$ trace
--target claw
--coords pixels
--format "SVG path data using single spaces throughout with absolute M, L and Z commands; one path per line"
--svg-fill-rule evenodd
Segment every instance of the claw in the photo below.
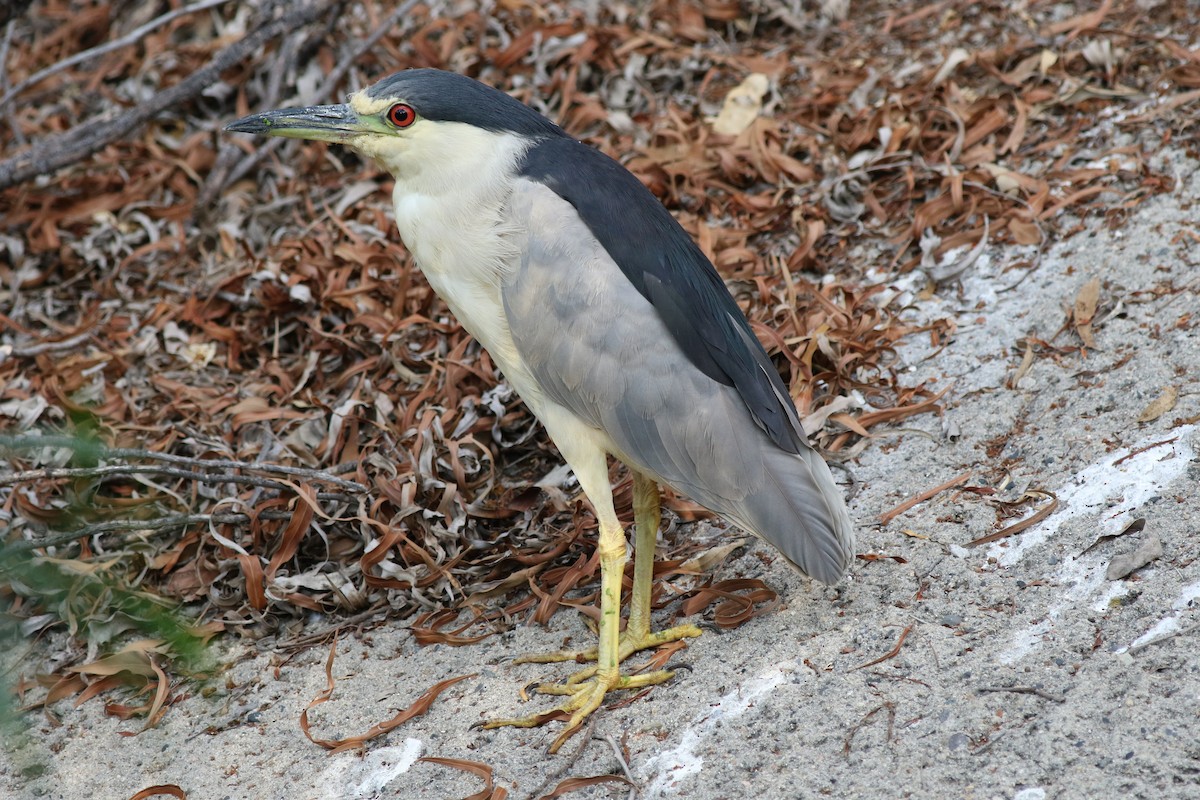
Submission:
M 641 688 L 666 682 L 675 675 L 670 669 L 635 675 L 614 674 L 611 678 L 597 675 L 594 667 L 575 674 L 566 683 L 537 686 L 536 691 L 541 694 L 565 696 L 570 697 L 563 704 L 551 710 L 522 717 L 492 720 L 482 725 L 485 730 L 501 727 L 517 727 L 524 728 L 537 727 L 547 722 L 569 717 L 566 727 L 549 748 L 551 754 L 556 753 L 565 742 L 582 727 L 583 721 L 600 707 L 608 692 Z
M 670 642 L 702 635 L 700 628 L 693 624 L 685 624 L 653 633 L 631 633 L 628 629 L 621 634 L 618 651 L 618 662 L 623 661 L 636 652 L 657 647 Z M 559 663 L 572 661 L 583 663 L 597 660 L 598 649 L 593 647 L 585 650 L 564 650 L 547 653 L 533 653 L 522 655 L 513 660 L 513 664 L 532 663 Z

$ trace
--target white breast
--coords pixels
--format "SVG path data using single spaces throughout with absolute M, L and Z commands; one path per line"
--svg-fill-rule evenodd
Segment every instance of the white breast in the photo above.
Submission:
M 401 237 L 434 290 L 444 300 L 461 324 L 487 349 L 507 379 L 536 412 L 540 395 L 512 340 L 500 294 L 501 280 L 519 258 L 523 234 L 507 223 L 508 199 L 516 164 L 527 145 L 516 137 L 487 132 L 470 126 L 440 122 L 438 142 L 423 141 L 421 163 L 388 165 L 396 179 L 393 198 L 397 224 Z

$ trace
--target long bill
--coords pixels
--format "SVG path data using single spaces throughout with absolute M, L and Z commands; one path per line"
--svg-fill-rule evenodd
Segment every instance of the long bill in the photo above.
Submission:
M 372 117 L 361 117 L 347 104 L 283 109 L 256 113 L 232 122 L 225 127 L 225 131 L 342 143 L 365 134 L 389 132 L 380 118 Z

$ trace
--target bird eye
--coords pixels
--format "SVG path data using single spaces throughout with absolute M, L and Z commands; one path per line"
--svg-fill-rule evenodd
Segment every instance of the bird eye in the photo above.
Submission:
M 387 120 L 393 125 L 398 128 L 406 128 L 412 125 L 416 120 L 417 116 L 415 111 L 411 106 L 402 103 L 398 103 L 389 108 L 386 115 Z

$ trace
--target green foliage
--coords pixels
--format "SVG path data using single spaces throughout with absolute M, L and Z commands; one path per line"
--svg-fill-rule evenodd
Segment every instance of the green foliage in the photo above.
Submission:
M 37 552 L 21 539 L 0 543 L 0 647 L 11 653 L 27 645 L 29 637 L 49 626 L 60 625 L 95 652 L 106 653 L 131 636 L 162 642 L 156 651 L 168 657 L 173 672 L 194 675 L 202 671 L 206 638 L 175 605 L 130 583 L 137 572 L 130 565 L 140 557 L 133 551 L 124 551 L 85 559 L 66 556 L 75 549 L 59 545 L 53 556 Z M 82 413 L 71 436 L 0 437 L 0 449 L 16 452 L 55 447 L 71 449 L 70 467 L 95 467 L 105 459 L 108 449 L 97 437 L 100 428 L 95 418 Z M 104 515 L 91 501 L 99 482 L 77 481 L 68 485 L 61 497 L 68 501 L 54 509 L 53 529 L 67 533 Z M 11 683 L 19 670 L 14 668 L 0 675 L 0 738 L 6 751 L 15 752 L 24 738 L 22 719 Z M 49 615 L 49 620 L 30 622 L 39 614 Z
M 70 632 L 96 645 L 107 644 L 120 634 L 132 631 L 164 642 L 175 660 L 189 672 L 198 669 L 204 648 L 203 638 L 193 633 L 191 623 L 177 610 L 160 598 L 124 586 L 104 568 L 79 561 L 58 560 L 0 548 L 0 591 L 28 599 L 66 624 Z M 5 627 L 17 628 L 16 620 L 6 620 Z

